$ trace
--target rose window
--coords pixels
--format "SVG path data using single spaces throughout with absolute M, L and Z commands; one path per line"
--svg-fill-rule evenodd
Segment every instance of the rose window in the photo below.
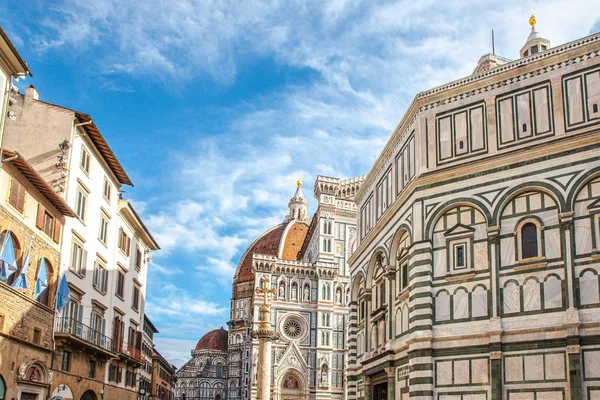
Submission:
M 295 341 L 303 339 L 306 335 L 307 330 L 306 327 L 306 322 L 300 317 L 295 315 L 291 315 L 286 317 L 281 325 L 281 329 L 284 337 L 289 340 L 293 340 Z

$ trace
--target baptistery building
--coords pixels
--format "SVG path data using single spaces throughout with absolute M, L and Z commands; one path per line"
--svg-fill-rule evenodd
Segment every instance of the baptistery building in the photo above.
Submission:
M 358 209 L 358 246 L 350 258 L 351 285 L 348 374 L 348 399 L 533 400 L 600 399 L 600 97 L 600 33 L 555 47 L 537 31 L 533 16 L 530 34 L 515 62 L 491 54 L 484 56 L 471 76 L 417 94 L 355 196 Z

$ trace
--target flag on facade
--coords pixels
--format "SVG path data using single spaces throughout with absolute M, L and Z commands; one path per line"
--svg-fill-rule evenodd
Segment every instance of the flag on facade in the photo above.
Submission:
M 37 300 L 43 291 L 48 287 L 47 276 L 47 269 L 46 265 L 45 258 L 41 258 L 40 265 L 36 280 L 36 284 L 35 288 L 34 297 Z
M 19 289 L 26 289 L 28 288 L 27 284 L 26 275 L 28 268 L 31 249 L 31 246 L 29 250 L 27 253 L 23 262 L 23 266 L 21 272 L 17 278 L 14 281 L 11 286 L 14 288 Z
M 70 293 L 66 276 L 64 273 L 59 285 L 57 295 L 56 308 L 58 312 L 62 311 L 64 307 L 66 307 L 71 300 Z
M 14 244 L 10 230 L 7 230 L 5 239 L 3 243 L 1 252 L 0 253 L 0 281 L 7 281 L 10 276 L 13 272 L 17 270 L 15 251 Z

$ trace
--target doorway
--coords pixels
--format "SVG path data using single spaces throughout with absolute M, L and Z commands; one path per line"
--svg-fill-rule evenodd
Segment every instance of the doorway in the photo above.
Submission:
M 373 386 L 373 400 L 387 400 L 387 383 L 382 383 Z
M 21 400 L 38 400 L 38 396 L 37 394 L 22 392 L 21 395 Z
M 85 392 L 81 398 L 81 400 L 96 400 L 97 397 L 96 396 L 94 392 L 90 390 L 89 390 Z

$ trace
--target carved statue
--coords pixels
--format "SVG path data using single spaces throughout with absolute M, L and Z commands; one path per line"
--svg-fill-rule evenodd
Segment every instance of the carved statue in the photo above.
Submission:
M 338 289 L 336 292 L 336 302 L 337 304 L 341 304 L 342 302 L 342 298 L 341 289 Z
M 284 298 L 285 296 L 285 286 L 283 282 L 282 282 L 279 287 L 279 292 L 278 296 L 281 298 Z
M 291 299 L 293 300 L 297 300 L 297 285 L 295 284 L 293 284 L 292 287 Z
M 304 300 L 306 301 L 310 301 L 310 289 L 308 285 L 307 284 L 304 288 Z
M 326 386 L 328 382 L 328 376 L 327 367 L 328 366 L 324 365 L 321 370 L 321 382 L 322 386 Z

